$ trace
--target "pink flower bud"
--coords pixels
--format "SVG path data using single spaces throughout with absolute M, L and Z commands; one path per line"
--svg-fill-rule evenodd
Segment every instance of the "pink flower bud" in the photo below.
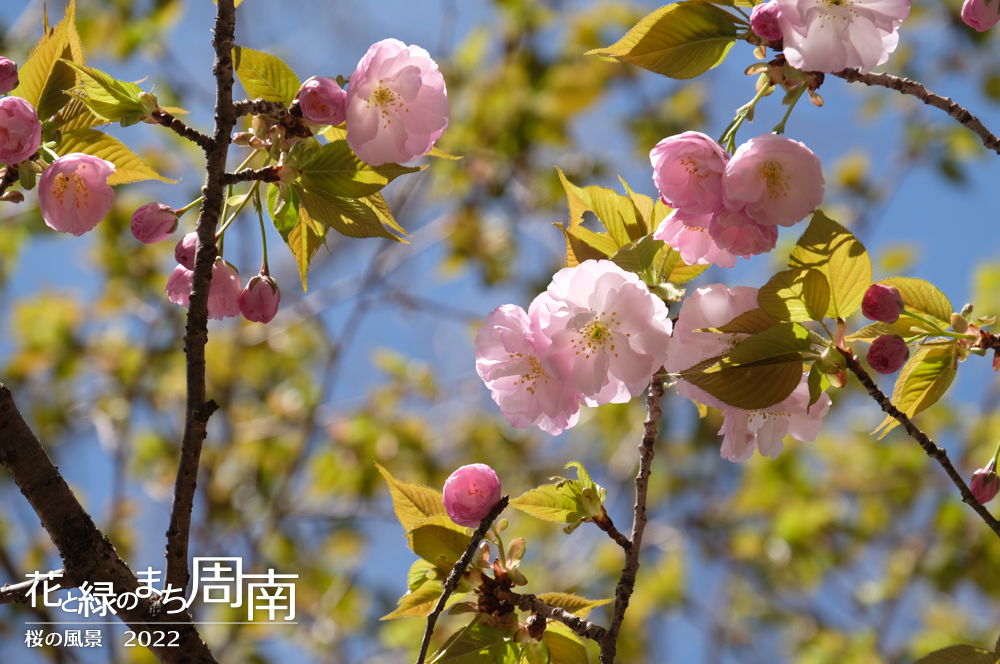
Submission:
M 443 494 L 443 503 L 449 516 L 457 525 L 476 528 L 499 501 L 501 497 L 501 486 L 497 475 L 490 466 L 483 464 L 470 464 L 457 469 L 445 482 Z
M 0 163 L 7 164 L 17 164 L 31 157 L 38 149 L 41 144 L 41 125 L 34 107 L 27 101 L 19 97 L 7 97 L 0 100 Z
M 55 230 L 79 236 L 93 229 L 107 214 L 113 205 L 115 194 L 114 189 L 107 183 L 108 177 L 115 172 L 114 164 L 94 156 L 78 153 L 71 153 L 56 159 L 42 174 L 39 186 L 39 205 L 45 223 Z
M 156 243 L 166 239 L 176 230 L 178 223 L 178 218 L 174 210 L 169 206 L 157 203 L 149 203 L 136 210 L 131 217 L 131 231 L 135 238 L 144 243 L 149 244 Z
M 324 77 L 312 77 L 303 83 L 297 95 L 302 113 L 306 120 L 315 124 L 324 125 L 338 125 L 344 122 L 346 118 L 346 109 L 347 93 L 332 79 Z
M 185 235 L 177 244 L 175 250 L 175 258 L 179 264 L 189 270 L 193 270 L 194 266 L 197 242 L 197 233 L 192 232 Z
M 771 42 L 776 42 L 782 39 L 782 32 L 779 24 L 780 8 L 775 2 L 768 2 L 755 6 L 752 11 L 750 21 L 753 32 L 759 36 Z
M 876 283 L 871 285 L 864 295 L 862 303 L 862 313 L 869 320 L 891 323 L 897 321 L 904 308 L 904 303 L 898 290 L 894 287 Z
M 193 281 L 193 271 L 181 265 L 175 267 L 168 280 L 165 291 L 168 295 L 168 299 L 172 302 L 180 306 L 189 307 L 189 302 Z
M 269 276 L 262 274 L 252 277 L 245 289 L 240 293 L 239 302 L 241 312 L 246 319 L 255 322 L 268 323 L 273 319 L 278 310 L 280 299 L 280 291 L 275 281 Z
M 962 19 L 965 23 L 979 32 L 984 32 L 990 29 L 1000 20 L 1000 1 L 996 0 L 989 2 L 986 0 L 965 0 L 962 7 L 961 14 Z
M 884 335 L 879 337 L 871 344 L 867 356 L 868 362 L 872 369 L 882 374 L 892 374 L 905 364 L 909 356 L 909 348 L 903 338 L 897 335 Z
M 228 317 L 234 317 L 240 315 L 240 297 L 241 287 L 238 272 L 234 266 L 218 257 L 212 268 L 212 277 L 208 300 L 208 314 L 210 318 L 221 320 Z
M 970 487 L 971 491 L 976 499 L 983 504 L 990 502 L 997 494 L 1000 487 L 1000 480 L 997 475 L 995 461 L 991 461 L 987 467 L 975 471 Z
M 0 57 L 0 94 L 8 94 L 19 85 L 19 80 L 16 63 L 4 57 Z

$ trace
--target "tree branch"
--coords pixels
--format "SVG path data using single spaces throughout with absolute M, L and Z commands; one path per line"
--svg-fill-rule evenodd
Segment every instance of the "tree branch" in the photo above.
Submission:
M 217 254 L 215 235 L 225 196 L 225 171 L 232 131 L 237 118 L 232 99 L 233 77 L 232 49 L 234 44 L 235 12 L 233 0 L 219 0 L 213 42 L 216 56 L 213 70 L 217 86 L 213 147 L 206 151 L 206 183 L 202 190 L 204 199 L 196 226 L 197 244 L 192 290 L 186 328 L 185 347 L 187 370 L 187 393 L 186 418 L 169 528 L 167 534 L 165 583 L 185 590 L 189 581 L 188 547 L 192 509 L 203 442 L 205 438 L 208 419 L 218 407 L 213 401 L 206 401 L 206 376 L 205 347 L 207 343 L 208 301 L 212 270 Z
M 230 185 L 249 181 L 278 182 L 280 177 L 280 171 L 278 166 L 266 166 L 260 169 L 247 168 L 233 173 L 224 173 L 224 180 L 225 184 Z
M 282 102 L 266 101 L 262 99 L 246 100 L 233 103 L 238 117 L 246 115 L 267 115 L 279 121 L 283 120 L 289 113 L 287 108 Z
M 8 188 L 14 184 L 18 180 L 19 174 L 18 166 L 16 164 L 12 165 L 7 165 L 3 170 L 3 175 L 0 179 L 0 197 L 4 194 Z
M 207 152 L 215 149 L 215 144 L 212 138 L 188 126 L 164 109 L 161 108 L 152 112 L 150 116 L 159 124 L 170 129 L 179 135 L 195 143 L 200 147 Z
M 989 131 L 978 118 L 966 109 L 948 98 L 932 93 L 919 83 L 905 78 L 898 77 L 883 73 L 875 73 L 863 74 L 853 69 L 846 69 L 833 74 L 849 82 L 861 82 L 869 86 L 880 86 L 895 90 L 903 94 L 913 96 L 928 105 L 941 109 L 979 136 L 986 147 L 1000 154 L 1000 139 Z
M 119 556 L 110 541 L 95 525 L 54 465 L 20 414 L 8 389 L 0 383 L 0 463 L 7 469 L 37 515 L 63 559 L 65 573 L 64 577 L 74 584 L 110 582 L 116 594 L 135 593 L 140 585 L 136 576 Z M 165 664 L 218 664 L 193 624 L 176 624 L 169 629 L 180 632 L 179 647 L 149 646 L 153 653 Z M 137 596 L 138 604 L 132 609 L 119 609 L 119 617 L 135 631 L 140 631 L 160 622 L 191 622 L 191 615 L 186 611 L 168 614 L 161 603 Z
M 878 387 L 850 350 L 839 348 L 840 353 L 845 357 L 847 366 L 857 377 L 884 412 L 901 423 L 909 435 L 917 441 L 928 455 L 938 461 L 953 482 L 959 489 L 963 501 L 971 506 L 988 526 L 1000 537 L 1000 522 L 989 511 L 986 507 L 975 498 L 965 481 L 953 466 L 945 450 L 934 443 L 927 435 L 914 425 L 906 414 L 898 410 Z
M 503 511 L 508 506 L 509 496 L 503 496 L 497 504 L 481 522 L 477 530 L 473 534 L 467 549 L 453 567 L 444 583 L 442 594 L 432 612 L 427 618 L 427 623 L 418 658 L 417 664 L 424 664 L 436 621 L 444 609 L 448 598 L 454 591 L 474 556 L 479 546 L 493 522 Z
M 609 628 L 601 640 L 600 664 L 612 664 L 616 654 L 617 640 L 628 604 L 634 589 L 639 562 L 639 555 L 643 533 L 647 522 L 646 509 L 646 502 L 651 464 L 654 454 L 653 446 L 657 436 L 657 428 L 661 413 L 660 404 L 664 391 L 662 374 L 657 374 L 652 378 L 647 397 L 648 416 L 644 424 L 644 434 L 639 446 L 640 456 L 639 471 L 635 480 L 636 491 L 631 546 L 625 550 L 625 563 L 620 580 L 616 589 L 616 596 Z
M 30 591 L 33 585 L 37 587 L 38 581 L 31 579 L 24 582 L 12 585 L 6 584 L 0 588 L 0 604 L 15 603 L 26 604 L 30 599 Z M 47 573 L 51 581 L 58 579 L 59 585 L 62 589 L 77 587 L 76 584 L 65 576 L 65 570 L 60 570 Z
M 601 518 L 593 517 L 593 522 L 602 530 L 606 532 L 620 546 L 627 551 L 632 547 L 632 542 L 615 527 L 609 515 L 605 512 Z
M 532 594 L 520 594 L 504 588 L 500 588 L 495 592 L 498 598 L 516 606 L 523 611 L 541 615 L 549 619 L 555 620 L 564 624 L 580 636 L 599 642 L 603 639 L 607 631 L 604 627 L 568 612 L 561 608 L 550 605 Z

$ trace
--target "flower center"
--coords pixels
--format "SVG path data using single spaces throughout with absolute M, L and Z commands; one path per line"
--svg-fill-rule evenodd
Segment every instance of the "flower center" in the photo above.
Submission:
M 618 312 L 612 312 L 609 319 L 605 320 L 606 312 L 602 313 L 578 331 L 578 335 L 571 340 L 576 355 L 583 353 L 586 359 L 600 351 L 615 351 L 614 337 L 612 331 L 613 326 L 621 325 L 615 318 Z M 618 357 L 617 353 L 613 354 Z
M 64 205 L 64 198 L 68 189 L 72 186 L 75 194 L 74 199 L 75 207 L 80 209 L 81 203 L 88 203 L 85 199 L 89 198 L 89 191 L 83 180 L 74 172 L 68 176 L 64 174 L 57 174 L 54 179 L 50 189 L 51 194 L 57 199 L 60 205 Z
M 402 98 L 395 92 L 382 84 L 384 80 L 380 79 L 379 86 L 374 89 L 366 103 L 369 109 L 374 105 L 384 121 L 383 127 L 387 127 L 392 121 L 389 116 L 390 112 L 395 114 L 405 110 L 408 114 L 409 110 L 405 108 L 405 104 Z
M 693 177 L 697 178 L 700 180 L 707 178 L 710 174 L 706 172 L 699 172 L 699 164 L 694 158 L 689 155 L 680 158 L 680 162 L 684 167 L 687 173 Z
M 467 492 L 469 496 L 478 496 L 482 498 L 488 497 L 484 489 L 480 488 L 477 484 L 473 483 Z
M 530 394 L 534 395 L 537 382 L 540 380 L 543 384 L 547 383 L 549 379 L 549 375 L 541 363 L 535 356 L 531 355 L 528 359 L 530 367 L 528 372 L 521 375 L 521 380 L 513 382 L 515 386 L 520 383 Z M 522 357 L 522 353 L 510 354 L 510 358 L 518 357 Z
M 769 199 L 773 200 L 782 197 L 787 197 L 789 188 L 788 179 L 783 172 L 783 168 L 781 164 L 776 162 L 768 161 L 760 164 L 760 178 L 765 181 L 767 187 Z

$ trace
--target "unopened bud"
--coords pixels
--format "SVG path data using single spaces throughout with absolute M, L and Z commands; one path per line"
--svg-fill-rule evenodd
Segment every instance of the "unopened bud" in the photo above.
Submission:
M 974 303 L 968 303 L 964 305 L 964 306 L 961 312 L 962 316 L 967 320 L 971 318 L 973 311 L 974 307 Z
M 0 195 L 0 200 L 17 204 L 23 202 L 24 198 L 23 194 L 18 191 L 7 191 L 1 197 Z
M 888 323 L 894 323 L 899 317 L 904 308 L 904 303 L 898 290 L 894 287 L 876 283 L 870 286 L 863 297 L 862 306 L 862 314 L 870 320 Z
M 994 460 L 984 468 L 975 471 L 970 487 L 973 495 L 980 503 L 985 504 L 991 501 L 997 494 L 1000 487 L 1000 480 L 996 473 L 996 465 Z
M 875 340 L 869 349 L 867 357 L 868 362 L 872 369 L 882 374 L 894 373 L 905 364 L 909 356 L 909 348 L 904 339 L 897 335 L 883 335 Z
M 280 125 L 274 125 L 269 129 L 268 133 L 268 137 L 272 143 L 276 142 L 280 142 L 284 138 L 285 134 L 285 128 Z
M 255 136 L 261 139 L 267 138 L 268 132 L 268 126 L 265 120 L 260 116 L 254 116 L 251 121 L 251 129 Z
M 140 92 L 138 98 L 143 111 L 143 115 L 147 116 L 159 109 L 157 98 L 153 94 L 146 92 Z
M 969 326 L 968 322 L 965 317 L 958 313 L 953 313 L 951 317 L 951 325 L 954 330 L 959 333 L 964 333 L 968 330 Z
M 254 138 L 253 134 L 246 132 L 240 132 L 233 135 L 232 140 L 232 144 L 242 147 L 249 147 L 251 139 Z

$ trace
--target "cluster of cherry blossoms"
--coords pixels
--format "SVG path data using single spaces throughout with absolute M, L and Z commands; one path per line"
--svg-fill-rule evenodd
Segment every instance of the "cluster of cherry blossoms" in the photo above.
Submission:
M 310 153 L 296 148 L 296 142 L 346 122 L 346 141 L 357 157 L 372 166 L 393 162 L 409 162 L 428 153 L 448 125 L 450 110 L 444 78 L 426 50 L 390 38 L 372 45 L 354 70 L 346 91 L 333 79 L 313 76 L 302 85 L 289 109 L 293 130 L 259 116 L 252 118 L 253 132 L 234 135 L 234 142 L 277 157 L 281 191 L 300 174 L 294 155 Z M 0 163 L 17 168 L 25 188 L 31 189 L 38 174 L 39 205 L 45 223 L 54 230 L 79 236 L 94 229 L 112 208 L 116 193 L 107 181 L 115 172 L 115 164 L 89 154 L 75 153 L 59 156 L 42 146 L 42 125 L 35 108 L 21 97 L 7 96 L 0 100 Z M 213 265 L 208 305 L 209 318 L 220 319 L 242 315 L 248 320 L 267 323 L 277 314 L 281 292 L 268 271 L 266 245 L 261 270 L 242 287 L 236 267 L 219 257 Z M 149 203 L 134 211 L 130 227 L 135 238 L 148 245 L 166 240 L 177 230 L 180 216 L 200 203 L 201 198 L 180 210 L 161 203 Z M 185 307 L 189 306 L 197 241 L 196 233 L 190 232 L 175 247 L 176 266 L 167 281 L 166 292 L 170 301 Z M 8 94 L 18 86 L 17 65 L 0 56 L 0 94 Z M 7 192 L 2 199 L 19 201 L 24 199 L 20 192 Z M 227 222 L 216 236 L 217 242 L 225 231 Z M 141 120 L 156 123 L 148 113 Z M 159 110 L 154 101 L 149 112 Z
M 677 250 L 687 264 L 714 264 L 724 267 L 734 267 L 737 255 L 746 258 L 771 251 L 777 242 L 778 226 L 791 226 L 801 221 L 822 202 L 825 182 L 820 161 L 804 144 L 773 134 L 756 137 L 739 147 L 731 158 L 720 144 L 705 134 L 690 131 L 661 140 L 650 153 L 654 180 L 663 202 L 674 209 L 653 236 Z

